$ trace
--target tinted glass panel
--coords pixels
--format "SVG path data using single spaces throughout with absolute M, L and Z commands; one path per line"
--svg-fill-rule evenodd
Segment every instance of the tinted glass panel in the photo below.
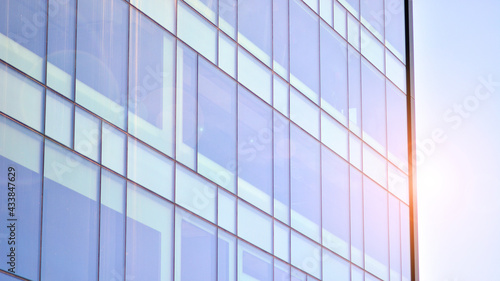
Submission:
M 289 1 L 283 0 L 274 0 L 273 3 L 273 57 L 274 61 L 273 66 L 274 70 L 280 75 L 288 81 L 289 61 L 289 48 L 288 44 L 289 40 L 288 21 Z
M 214 223 L 216 222 L 216 194 L 217 190 L 215 185 L 187 169 L 179 165 L 176 165 L 176 172 L 175 176 L 176 184 L 175 190 L 176 202 L 187 209 Z
M 272 164 L 273 153 L 272 142 L 273 135 L 272 128 L 272 108 L 263 102 L 250 92 L 240 87 L 238 93 L 238 178 L 238 195 L 244 199 L 268 213 L 272 213 Z
M 333 153 L 325 147 L 322 147 L 322 195 L 322 209 L 323 245 L 342 256 L 348 259 L 350 251 L 349 208 L 349 168 L 348 163 L 338 156 Z
M 129 100 L 128 104 L 129 108 L 128 120 L 129 132 L 133 135 L 168 155 L 173 155 L 174 127 L 174 67 L 175 39 L 154 23 L 138 12 L 132 11 L 130 23 L 131 30 L 130 35 L 130 43 Z
M 6 225 L 0 229 L 0 253 L 4 260 L 0 265 L 1 270 L 10 271 L 34 281 L 38 278 L 39 267 L 41 200 L 41 193 L 42 179 L 41 175 L 42 163 L 42 138 L 38 135 L 27 129 L 18 125 L 4 117 L 0 117 L 0 167 L 1 171 L 0 178 L 2 185 L 0 208 L 0 218 Z M 15 251 L 10 251 L 13 246 Z
M 385 22 L 384 17 L 385 17 L 384 10 L 384 0 L 372 0 L 368 1 L 361 1 L 361 22 L 373 33 L 381 40 L 385 39 L 384 38 L 384 26 Z
M 128 29 L 129 7 L 125 2 L 118 0 L 90 0 L 78 2 L 77 44 L 76 73 L 76 101 L 107 120 L 121 128 L 125 128 L 127 97 L 127 79 Z
M 111 280 L 123 276 L 125 255 L 125 185 L 125 180 L 106 170 L 102 170 L 101 177 L 101 194 L 100 217 L 100 238 L 99 261 L 99 276 L 100 280 Z
M 218 69 L 200 58 L 198 67 L 198 171 L 218 184 L 231 191 L 235 192 L 236 139 L 236 83 Z
M 319 256 L 321 252 L 321 247 L 305 237 L 294 231 L 292 231 L 291 236 L 291 264 L 312 275 L 318 278 L 322 277 L 321 276 L 321 257 Z
M 296 126 L 291 126 L 291 206 L 292 210 L 291 215 L 291 226 L 316 241 L 320 240 L 320 222 L 321 218 L 320 191 L 320 144 Z
M 178 37 L 215 64 L 217 60 L 217 29 L 206 20 L 188 6 L 181 2 L 179 2 L 178 9 Z
M 406 172 L 408 171 L 408 164 L 407 119 L 406 100 L 406 96 L 393 85 L 391 83 L 387 83 L 387 125 L 388 159 L 401 169 Z
M 3 64 L 0 64 L 0 111 L 14 118 L 39 131 L 43 131 L 43 114 L 44 88 L 17 72 Z
M 70 99 L 74 99 L 74 87 L 75 57 L 76 11 L 76 0 L 63 1 L 49 0 L 48 34 L 47 43 L 47 85 Z
M 45 80 L 45 60 L 44 60 L 46 48 L 47 8 L 47 0 L 5 0 L 0 3 L 0 58 L 18 68 L 29 75 L 42 82 Z
M 238 280 L 250 280 L 269 281 L 273 280 L 273 261 L 272 256 L 269 255 L 240 240 L 238 242 Z
M 300 0 L 294 0 L 290 2 L 290 67 L 291 74 L 290 83 L 312 100 L 317 103 L 319 102 L 319 29 L 318 17 L 306 6 Z
M 272 0 L 238 0 L 238 42 L 245 48 L 267 65 L 271 67 L 272 49 Z
M 386 20 L 385 25 L 386 45 L 401 61 L 405 62 L 405 7 L 404 0 L 385 0 L 385 14 Z
M 197 57 L 196 53 L 184 45 L 179 44 L 177 50 L 177 80 L 176 103 L 177 101 L 176 112 L 177 115 L 176 120 L 176 159 L 194 170 L 196 169 L 196 152 L 197 130 L 197 78 L 198 73 L 197 66 Z
M 98 118 L 79 108 L 76 108 L 75 117 L 75 124 L 74 149 L 79 152 L 95 161 L 100 162 L 100 153 L 101 131 L 101 120 Z
M 65 145 L 72 148 L 73 144 L 74 105 L 57 94 L 56 94 L 49 90 L 46 96 L 46 107 L 45 130 L 46 135 Z
M 163 200 L 149 192 L 135 185 L 129 183 L 127 189 L 127 213 L 126 236 L 126 247 L 127 251 L 126 268 L 127 279 L 133 277 L 140 276 L 142 280 L 156 280 L 165 281 L 172 280 L 173 260 L 173 251 L 172 247 L 173 243 L 173 205 L 167 201 Z M 156 219 L 162 216 L 162 220 Z
M 128 148 L 128 153 L 127 174 L 128 178 L 162 196 L 172 201 L 173 191 L 173 161 L 141 143 L 129 137 Z
M 340 122 L 345 125 L 347 125 L 347 118 L 348 114 L 347 110 L 348 104 L 347 80 L 348 76 L 347 69 L 347 49 L 346 42 L 335 33 L 331 28 L 324 24 L 321 24 L 321 80 L 321 107 Z
M 389 275 L 389 256 L 388 233 L 388 205 L 387 192 L 365 176 L 363 180 L 364 192 L 364 230 L 365 252 L 365 269 L 382 279 L 388 279 Z
M 385 80 L 382 74 L 367 62 L 363 60 L 362 67 L 362 103 L 363 125 L 363 140 L 377 150 L 384 156 L 386 152 L 386 123 Z
M 46 167 L 44 171 L 43 208 L 41 280 L 95 280 L 98 275 L 97 271 L 99 206 L 97 201 L 99 184 L 99 172 L 98 167 L 85 160 L 56 144 L 46 141 L 44 165 Z
M 273 128 L 274 140 L 273 147 L 274 183 L 274 216 L 289 225 L 290 209 L 290 141 L 290 128 L 289 121 L 274 111 L 274 121 Z
M 175 280 L 199 280 L 216 281 L 217 235 L 216 227 L 193 216 L 177 207 L 176 212 L 175 264 Z

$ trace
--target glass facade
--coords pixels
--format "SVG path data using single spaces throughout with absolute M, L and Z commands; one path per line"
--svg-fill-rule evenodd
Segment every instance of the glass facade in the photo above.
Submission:
M 408 143 L 411 139 L 411 112 L 408 108 L 409 90 L 404 0 L 89 0 L 4 0 L 0 2 L 0 256 L 0 280 L 45 280 L 244 281 L 375 280 L 412 281 L 411 196 L 412 168 Z

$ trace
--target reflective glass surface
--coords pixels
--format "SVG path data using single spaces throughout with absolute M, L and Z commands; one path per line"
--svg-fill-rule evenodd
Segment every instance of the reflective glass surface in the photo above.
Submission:
M 408 98 L 405 59 L 405 14 L 401 0 L 87 0 L 47 0 L 21 1 L 4 0 L 0 6 L 0 181 L 6 188 L 0 193 L 0 218 L 16 225 L 0 229 L 0 255 L 11 263 L 1 262 L 0 280 L 18 278 L 2 274 L 10 271 L 27 280 L 186 280 L 258 281 L 382 280 L 409 281 L 411 276 L 410 229 L 410 199 L 412 167 L 409 160 L 408 134 L 413 100 Z M 15 250 L 8 244 L 15 237 Z

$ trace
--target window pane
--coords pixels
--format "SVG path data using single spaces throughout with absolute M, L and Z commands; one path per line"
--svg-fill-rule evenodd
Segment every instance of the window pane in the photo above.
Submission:
M 310 240 L 294 231 L 292 231 L 291 236 L 291 264 L 312 275 L 320 279 L 321 273 L 321 247 Z
M 384 72 L 385 59 L 384 58 L 384 48 L 383 44 L 379 41 L 365 28 L 361 28 L 361 52 L 363 55 L 365 57 L 382 72 Z
M 337 32 L 344 38 L 347 38 L 346 34 L 347 30 L 347 25 L 346 18 L 347 14 L 346 13 L 346 9 L 336 1 L 335 0 L 334 7 L 334 27 Z
M 348 130 L 324 112 L 322 112 L 321 117 L 321 141 L 331 149 L 342 157 L 347 160 L 348 158 Z
M 405 204 L 401 202 L 400 204 L 401 228 L 401 253 L 402 261 L 401 259 L 402 267 L 402 281 L 411 281 L 411 255 L 412 255 L 410 247 L 411 243 L 410 238 L 410 216 L 409 207 Z
M 47 85 L 68 98 L 74 100 L 74 83 L 75 61 L 76 7 L 76 0 L 61 1 L 53 0 L 49 0 L 48 32 L 47 45 Z
M 272 223 L 272 218 L 257 209 L 246 203 L 244 201 L 238 200 L 238 236 L 246 240 L 255 245 L 268 252 L 272 252 L 272 243 L 273 239 L 272 232 L 273 227 Z
M 178 37 L 208 59 L 213 63 L 216 63 L 217 59 L 217 29 L 188 6 L 182 2 L 178 2 L 178 27 L 177 29 Z
M 219 33 L 219 44 L 218 42 L 219 51 L 218 55 L 219 59 L 218 64 L 220 68 L 231 76 L 231 77 L 236 78 L 236 70 L 237 48 L 237 44 L 228 37 L 223 33 Z
M 198 175 L 190 171 L 190 170 L 179 165 L 176 165 L 176 172 L 175 176 L 176 184 L 175 189 L 176 203 L 194 213 L 214 223 L 216 222 L 216 186 L 206 180 Z
M 42 184 L 41 172 L 42 164 L 42 138 L 37 134 L 1 116 L 0 121 L 0 171 L 0 182 L 2 182 L 2 194 L 0 219 L 7 224 L 0 229 L 1 242 L 0 247 L 0 255 L 6 259 L 0 265 L 0 269 L 7 271 L 12 267 L 16 274 L 35 281 L 38 277 L 39 267 L 40 231 Z M 10 265 L 11 254 L 10 247 L 11 241 L 15 241 L 15 262 Z M 15 223 L 15 240 L 8 240 L 11 234 L 10 223 Z M 15 209 L 11 217 L 7 209 L 13 206 L 7 203 L 15 203 Z M 8 196 L 9 192 L 15 192 L 15 197 Z M 16 221 L 7 221 L 10 219 L 16 219 Z M 14 202 L 8 198 L 14 198 Z
M 238 195 L 242 198 L 266 212 L 272 214 L 272 165 L 273 151 L 272 142 L 273 138 L 272 123 L 272 108 L 266 104 L 242 87 L 240 86 L 238 96 Z
M 382 74 L 367 62 L 363 60 L 362 67 L 362 97 L 363 131 L 363 140 L 373 147 L 383 155 L 386 155 L 386 123 L 385 80 Z
M 57 94 L 56 94 L 49 90 L 46 96 L 46 106 L 45 131 L 46 135 L 52 138 L 68 147 L 73 147 L 73 130 L 74 106 L 71 102 L 67 101 Z
M 234 234 L 236 233 L 236 198 L 238 198 L 221 188 L 218 188 L 218 205 L 217 209 L 218 213 L 217 221 L 219 226 L 229 231 Z
M 369 1 L 361 1 L 361 23 L 366 26 L 369 30 L 379 38 L 382 42 L 384 38 L 384 28 L 385 24 L 384 17 L 385 17 L 384 10 L 384 0 L 371 0 Z
M 274 190 L 274 217 L 289 225 L 290 211 L 290 133 L 290 124 L 288 120 L 276 112 L 274 114 L 273 134 L 274 134 L 273 154 Z
M 349 167 L 347 162 L 324 147 L 322 147 L 322 163 L 321 167 L 322 171 L 322 219 L 323 245 L 347 259 L 349 259 L 350 251 L 349 208 Z
M 126 183 L 124 179 L 110 172 L 103 169 L 101 175 L 101 195 L 100 218 L 99 276 L 100 280 L 112 280 L 118 276 L 123 276 L 124 269 L 125 249 L 125 194 Z
M 374 150 L 365 143 L 363 145 L 363 172 L 368 176 L 384 187 L 387 187 L 387 160 L 381 155 Z
M 236 12 L 237 6 L 237 0 L 219 0 L 219 28 L 230 36 L 231 38 L 236 39 L 236 24 L 237 10 Z
M 350 217 L 351 239 L 351 261 L 361 267 L 365 266 L 364 265 L 364 250 L 363 245 L 364 241 L 363 234 L 364 233 L 363 226 L 363 178 L 362 173 L 350 166 Z
M 407 119 L 406 96 L 393 85 L 388 82 L 387 85 L 387 133 L 388 159 L 405 172 L 408 172 L 408 142 Z
M 0 111 L 12 117 L 37 130 L 42 131 L 44 119 L 43 114 L 44 88 L 22 75 L 12 69 L 6 65 L 0 63 Z
M 335 33 L 331 28 L 322 23 L 321 28 L 321 107 L 341 123 L 347 125 L 348 92 L 347 83 L 348 83 L 347 62 L 347 43 Z
M 380 278 L 386 280 L 389 276 L 389 269 L 388 271 L 389 260 L 388 251 L 389 253 L 388 236 L 388 207 L 387 192 L 372 181 L 366 177 L 363 178 L 364 196 L 364 226 L 365 256 L 365 269 Z
M 320 108 L 312 102 L 299 92 L 292 87 L 290 94 L 290 119 L 317 139 L 319 139 L 320 135 Z
M 217 255 L 218 261 L 218 272 L 217 281 L 236 281 L 236 237 L 233 236 L 223 231 L 219 230 L 218 233 L 218 251 Z
M 298 0 L 294 0 L 290 2 L 290 54 L 290 68 L 291 73 L 290 82 L 300 91 L 316 103 L 318 103 L 319 91 L 319 28 L 318 17 L 306 6 Z
M 401 239 L 400 230 L 401 232 L 400 216 L 400 212 L 399 208 L 400 202 L 397 198 L 389 194 L 389 244 L 390 254 L 389 252 L 390 260 L 390 281 L 401 281 L 401 245 L 400 243 Z
M 75 138 L 74 149 L 79 152 L 97 162 L 101 161 L 100 160 L 101 124 L 101 120 L 85 111 L 77 107 L 75 114 Z M 118 158 L 118 155 L 114 156 Z
M 196 150 L 197 128 L 197 76 L 198 72 L 197 67 L 197 54 L 186 46 L 179 43 L 177 50 L 177 82 L 176 103 L 177 101 L 176 112 L 177 115 L 176 120 L 176 159 L 180 162 L 194 170 L 196 169 Z
M 128 161 L 127 165 L 128 169 L 128 178 L 162 196 L 172 201 L 173 187 L 173 161 L 137 141 L 129 137 L 128 146 Z
M 288 81 L 289 63 L 289 29 L 288 31 L 289 23 L 289 1 L 285 0 L 274 0 L 273 5 L 273 68 L 280 76 L 284 78 Z
M 175 237 L 175 280 L 199 280 L 216 281 L 217 231 L 216 227 L 200 219 L 193 216 L 179 208 L 176 208 Z
M 327 23 L 331 26 L 333 27 L 333 1 L 331 0 L 319 0 L 320 10 L 320 17 Z
M 348 40 L 349 42 L 355 49 L 359 51 L 360 43 L 360 25 L 358 21 L 351 15 L 349 13 L 347 21 L 348 27 Z
M 320 196 L 320 144 L 315 140 L 297 127 L 292 125 L 291 130 L 291 205 L 292 209 L 291 216 L 291 226 L 314 240 L 319 242 L 320 236 L 321 211 Z
M 399 87 L 399 89 L 406 93 L 406 66 L 399 60 L 390 52 L 386 49 L 386 75 L 393 83 Z
M 198 76 L 198 158 L 198 172 L 216 183 L 229 190 L 235 192 L 236 145 L 236 83 L 226 75 L 203 59 L 199 59 Z
M 390 163 L 388 165 L 388 190 L 397 197 L 405 203 L 409 204 L 409 179 L 407 175 Z
M 238 258 L 237 256 L 238 264 L 238 280 L 250 280 L 269 281 L 273 281 L 273 261 L 272 256 L 269 255 L 240 240 L 238 242 Z
M 90 0 L 88 1 L 79 1 L 78 6 L 76 76 L 76 101 L 90 110 L 124 130 L 126 124 L 127 86 L 128 23 L 129 13 L 129 6 L 125 2 L 118 0 Z
M 140 13 L 133 10 L 131 14 L 130 27 L 131 27 L 130 40 L 129 103 L 128 101 L 129 111 L 128 118 L 129 132 L 133 135 L 168 155 L 173 155 L 174 130 L 174 71 L 175 39 Z
M 272 47 L 272 0 L 238 0 L 238 42 L 251 53 L 264 63 L 269 66 L 271 65 Z
M 349 160 L 350 164 L 351 164 L 360 170 L 362 170 L 362 141 L 353 134 L 351 132 L 349 135 Z
M 173 251 L 172 247 L 173 243 L 173 205 L 167 201 L 162 199 L 143 189 L 129 182 L 127 188 L 127 213 L 126 236 L 126 247 L 127 251 L 126 268 L 127 278 L 139 276 L 144 280 L 158 280 L 165 281 L 172 280 L 173 260 Z M 159 221 L 158 217 L 164 218 Z
M 43 83 L 45 79 L 45 57 L 47 17 L 47 0 L 5 0 L 0 2 L 0 58 Z
M 272 73 L 267 67 L 257 60 L 242 48 L 238 48 L 238 81 L 265 101 L 269 104 L 273 103 L 272 102 Z
M 273 85 L 273 104 L 274 108 L 281 112 L 284 115 L 288 117 L 289 115 L 289 85 L 283 80 L 279 78 L 280 77 L 276 75 L 274 76 Z
M 65 280 L 69 278 L 76 280 L 93 280 L 97 278 L 98 236 L 99 207 L 97 202 L 99 181 L 99 170 L 97 166 L 89 162 L 56 144 L 46 141 L 45 148 L 43 203 L 42 248 L 41 280 Z
M 107 167 L 117 172 L 122 175 L 125 175 L 126 159 L 126 146 L 127 144 L 126 135 L 122 132 L 116 129 L 107 123 L 103 123 L 102 130 L 102 164 Z
M 348 75 L 349 83 L 348 81 L 349 93 L 349 129 L 354 133 L 359 136 L 361 136 L 361 112 L 361 77 L 360 54 L 355 50 L 349 46 L 348 53 Z
M 323 249 L 323 281 L 351 281 L 350 274 L 350 265 L 348 261 L 342 259 L 338 256 L 328 251 Z
M 287 226 L 275 220 L 274 225 L 274 256 L 275 256 L 285 261 L 290 262 L 290 228 Z
M 176 0 L 130 0 L 130 3 L 135 6 L 161 25 L 171 32 L 173 33 L 175 32 Z
M 401 61 L 405 62 L 405 5 L 403 0 L 385 0 L 385 14 L 386 20 L 385 25 L 386 45 Z

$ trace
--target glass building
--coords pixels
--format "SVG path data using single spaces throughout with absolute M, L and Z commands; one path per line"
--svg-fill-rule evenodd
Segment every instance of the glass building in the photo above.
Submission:
M 414 138 L 411 39 L 411 1 L 392 0 L 0 0 L 0 280 L 201 281 L 244 281 L 375 280 L 408 281 L 417 279 L 414 168 L 411 157 Z

